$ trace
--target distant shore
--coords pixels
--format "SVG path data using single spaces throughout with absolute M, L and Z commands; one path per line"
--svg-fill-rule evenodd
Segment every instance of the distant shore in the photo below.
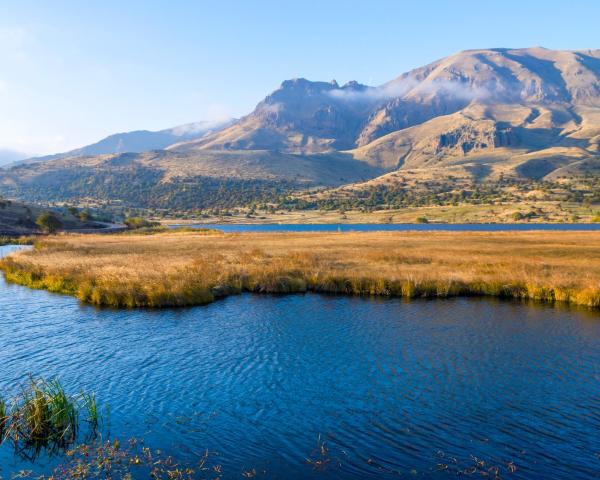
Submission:
M 598 219 L 598 209 L 578 203 L 558 202 L 525 201 L 518 203 L 509 203 L 497 205 L 483 204 L 478 206 L 473 204 L 414 207 L 399 209 L 384 209 L 369 211 L 353 210 L 349 211 L 297 210 L 272 212 L 261 210 L 253 212 L 243 209 L 218 215 L 193 215 L 167 219 L 155 219 L 166 225 L 207 224 L 223 223 L 252 224 L 264 224 L 357 223 L 371 224 L 392 223 L 419 223 L 423 222 L 436 223 L 592 223 Z

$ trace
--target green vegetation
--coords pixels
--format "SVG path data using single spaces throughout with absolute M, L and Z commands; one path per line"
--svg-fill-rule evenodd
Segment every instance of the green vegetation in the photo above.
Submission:
M 0 246 L 7 245 L 33 245 L 37 238 L 38 237 L 32 236 L 0 236 Z
M 87 414 L 83 418 L 89 425 L 89 432 L 94 435 L 98 426 L 98 413 L 94 395 L 84 394 L 77 396 L 68 396 L 58 379 L 46 380 L 30 378 L 26 384 L 22 385 L 20 394 L 13 399 L 10 405 L 4 400 L 0 400 L 0 443 L 6 440 L 10 440 L 18 453 L 29 458 L 34 458 L 43 448 L 52 451 L 64 450 L 76 441 L 80 427 L 80 419 L 84 410 Z
M 159 227 L 161 223 L 150 221 L 146 219 L 139 217 L 129 217 L 124 220 L 124 224 L 130 229 L 137 229 L 146 228 Z
M 118 176 L 108 171 L 98 171 L 92 168 L 81 167 L 74 171 L 65 171 L 60 183 L 37 185 L 22 184 L 15 186 L 3 186 L 4 192 L 12 196 L 39 203 L 58 202 L 79 203 L 91 198 L 97 203 L 109 202 L 111 204 L 136 208 L 168 208 L 178 211 L 214 208 L 227 209 L 245 205 L 283 200 L 291 192 L 298 189 L 301 185 L 286 181 L 254 180 L 244 180 L 232 178 L 188 177 L 169 182 L 164 182 L 162 171 L 135 165 L 120 171 Z
M 33 201 L 50 202 L 49 206 L 70 213 L 69 219 L 109 221 L 131 217 L 174 219 L 197 219 L 210 218 L 214 221 L 226 221 L 234 218 L 241 222 L 260 220 L 262 216 L 282 215 L 293 212 L 322 213 L 347 211 L 350 221 L 356 213 L 369 214 L 376 210 L 401 212 L 410 209 L 427 209 L 431 207 L 464 208 L 488 206 L 501 212 L 506 205 L 532 204 L 543 205 L 543 209 L 533 208 L 512 219 L 513 210 L 509 211 L 503 221 L 551 222 L 562 221 L 590 221 L 600 201 L 600 176 L 591 175 L 547 181 L 510 178 L 478 182 L 450 177 L 436 180 L 413 177 L 402 172 L 392 173 L 385 179 L 334 189 L 307 189 L 307 184 L 262 180 L 217 179 L 210 177 L 188 177 L 175 181 L 163 181 L 162 174 L 141 166 L 133 166 L 118 176 L 92 170 L 70 183 L 68 174 L 64 183 L 47 191 L 24 185 L 10 191 L 11 195 L 25 197 Z M 485 220 L 475 217 L 466 221 L 496 221 L 491 213 Z
M 41 230 L 47 233 L 53 233 L 60 229 L 63 225 L 60 219 L 54 214 L 50 212 L 45 212 L 36 219 L 36 223 Z
M 425 217 L 417 217 L 416 219 L 416 223 L 421 224 L 428 224 L 429 222 L 429 220 Z
M 480 205 L 522 201 L 526 198 L 537 198 L 541 200 L 571 202 L 592 205 L 600 203 L 600 176 L 590 176 L 561 181 L 539 181 L 519 179 L 503 179 L 492 182 L 468 182 L 450 179 L 434 180 L 393 181 L 373 184 L 368 183 L 353 189 L 344 188 L 323 193 L 315 192 L 308 194 L 291 196 L 276 206 L 279 208 L 336 210 L 373 209 L 392 209 L 441 205 L 451 206 L 461 204 Z

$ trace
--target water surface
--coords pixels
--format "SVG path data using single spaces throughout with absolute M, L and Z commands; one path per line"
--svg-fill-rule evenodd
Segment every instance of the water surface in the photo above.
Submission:
M 0 392 L 14 392 L 27 375 L 60 376 L 69 391 L 96 391 L 100 403 L 111 405 L 110 434 L 121 438 L 142 437 L 149 445 L 193 463 L 208 447 L 213 461 L 223 466 L 224 478 L 240 478 L 243 471 L 256 469 L 258 478 L 399 478 L 444 478 L 472 464 L 471 455 L 503 468 L 506 478 L 583 479 L 600 477 L 600 321 L 597 312 L 477 299 L 422 300 L 410 302 L 313 295 L 273 296 L 237 295 L 204 307 L 155 311 L 99 310 L 78 304 L 75 299 L 0 282 Z M 13 456 L 10 447 L 0 447 L 0 478 L 20 468 L 50 469 L 52 460 L 30 465 Z M 319 435 L 326 445 L 330 462 L 317 471 L 305 459 L 319 459 Z M 506 474 L 509 461 L 518 467 L 514 474 Z M 437 470 L 448 463 L 452 472 Z

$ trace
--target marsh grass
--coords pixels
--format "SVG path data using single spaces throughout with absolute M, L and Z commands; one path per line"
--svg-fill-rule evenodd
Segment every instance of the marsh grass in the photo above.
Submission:
M 97 402 L 95 394 L 85 393 L 87 392 L 82 392 L 81 396 L 86 413 L 86 420 L 90 426 L 90 430 L 95 436 L 95 432 L 97 432 L 100 420 L 100 417 L 98 409 Z
M 421 297 L 490 296 L 565 303 L 600 308 L 600 232 L 372 232 L 336 233 L 254 233 L 232 234 L 170 231 L 154 235 L 65 235 L 46 238 L 37 242 L 33 250 L 16 253 L 4 259 L 0 264 L 7 280 L 22 285 L 76 296 L 83 302 L 101 306 L 134 308 L 197 305 L 209 303 L 218 298 L 242 292 L 273 293 L 299 293 L 308 291 L 337 294 L 415 298 Z
M 9 245 L 33 245 L 40 236 L 12 236 L 0 235 L 0 246 Z
M 78 396 L 71 396 L 67 394 L 59 381 L 55 379 L 45 380 L 30 378 L 28 382 L 21 386 L 20 392 L 9 405 L 6 401 L 0 401 L 0 443 L 11 440 L 17 453 L 27 458 L 35 459 L 42 449 L 54 452 L 65 449 L 77 441 L 80 425 L 80 418 L 82 407 L 88 410 L 89 433 L 95 436 L 98 425 L 98 419 L 96 401 L 94 396 L 89 394 L 82 394 Z
M 0 444 L 1 444 L 4 437 L 6 426 L 8 420 L 7 413 L 7 405 L 4 399 L 0 397 Z

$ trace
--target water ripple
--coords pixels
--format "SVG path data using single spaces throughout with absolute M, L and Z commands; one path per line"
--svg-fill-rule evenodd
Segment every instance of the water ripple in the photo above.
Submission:
M 0 391 L 11 393 L 28 374 L 59 375 L 70 391 L 94 390 L 100 402 L 111 405 L 111 433 L 121 437 L 144 436 L 147 444 L 192 461 L 208 448 L 223 466 L 224 478 L 238 478 L 243 470 L 255 468 L 270 478 L 396 478 L 399 474 L 427 478 L 446 475 L 435 466 L 447 464 L 456 471 L 472 465 L 471 455 L 505 469 L 509 461 L 518 465 L 513 478 L 600 478 L 600 321 L 597 313 L 491 300 L 463 299 L 406 302 L 308 295 L 277 297 L 243 295 L 198 308 L 159 311 L 110 311 L 81 306 L 73 298 L 7 285 L 0 279 Z M 5 448 L 0 449 L 0 475 L 23 465 Z M 319 470 L 306 460 L 328 459 Z

